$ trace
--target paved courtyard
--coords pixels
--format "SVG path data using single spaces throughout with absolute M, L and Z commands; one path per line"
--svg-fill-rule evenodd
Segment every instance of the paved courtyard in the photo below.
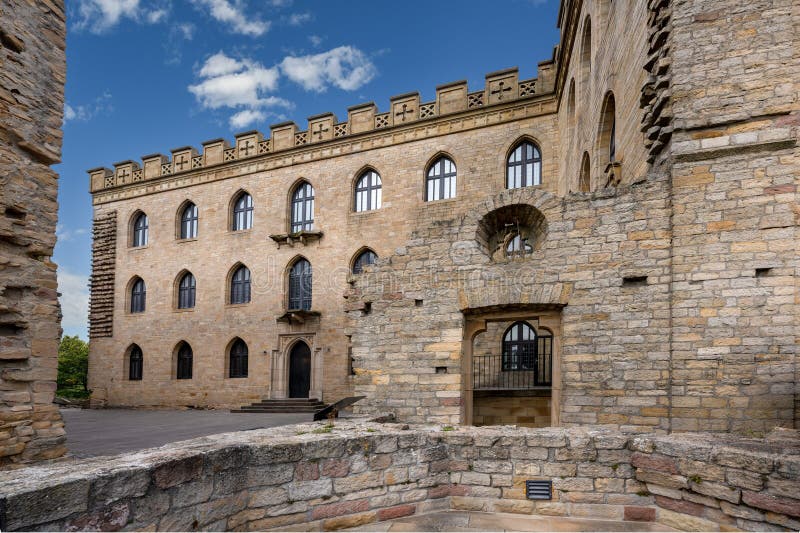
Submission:
M 312 421 L 313 413 L 293 414 L 271 414 L 249 413 L 234 414 L 224 410 L 145 410 L 123 409 L 78 409 L 70 408 L 60 410 L 66 425 L 68 450 L 74 457 L 87 457 L 116 454 L 160 446 L 172 442 L 190 439 L 213 434 L 273 427 Z

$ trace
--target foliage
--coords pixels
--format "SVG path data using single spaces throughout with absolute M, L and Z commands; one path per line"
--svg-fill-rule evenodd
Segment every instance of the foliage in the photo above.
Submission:
M 88 360 L 89 344 L 76 336 L 64 336 L 61 340 L 58 353 L 58 373 L 57 380 L 58 394 L 62 396 L 84 398 L 89 397 L 88 382 Z

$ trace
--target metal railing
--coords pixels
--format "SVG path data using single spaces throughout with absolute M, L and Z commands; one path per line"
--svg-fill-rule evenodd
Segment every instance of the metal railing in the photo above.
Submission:
M 553 336 L 538 336 L 535 340 L 528 343 L 517 343 L 513 350 L 508 346 L 503 346 L 503 354 L 481 355 L 473 356 L 473 390 L 527 390 L 552 386 L 552 362 Z

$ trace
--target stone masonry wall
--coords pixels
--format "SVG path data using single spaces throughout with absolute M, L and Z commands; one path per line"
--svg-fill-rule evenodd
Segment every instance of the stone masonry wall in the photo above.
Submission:
M 63 423 L 54 403 L 60 312 L 57 296 L 56 265 L 50 261 L 54 246 L 57 211 L 57 175 L 48 167 L 59 161 L 62 137 L 61 127 L 65 73 L 65 18 L 63 2 L 58 0 L 34 2 L 11 0 L 0 3 L 0 467 L 19 462 L 60 456 L 65 452 Z
M 672 301 L 673 351 L 672 417 L 674 430 L 767 431 L 777 424 L 797 424 L 798 373 L 797 356 L 800 327 L 800 208 L 800 151 L 796 145 L 800 130 L 800 53 L 800 7 L 791 0 L 759 0 L 751 2 L 686 0 L 673 2 L 673 28 L 672 103 L 675 119 L 671 156 L 673 160 L 673 235 L 674 276 Z
M 92 263 L 90 314 L 90 335 L 91 339 L 113 336 L 114 287 L 117 234 L 117 211 L 111 211 L 95 218 L 93 225 Z
M 670 436 L 639 435 L 598 428 L 513 429 L 399 425 L 360 421 L 340 421 L 332 428 L 321 423 L 211 436 L 138 453 L 32 467 L 21 472 L 0 473 L 0 527 L 4 530 L 267 530 L 271 529 L 334 530 L 425 512 L 448 509 L 661 522 L 683 530 L 797 530 L 800 511 L 800 454 L 796 433 L 761 439 L 719 439 L 709 435 L 686 434 Z M 535 501 L 526 499 L 524 485 L 529 478 L 553 481 L 553 500 Z

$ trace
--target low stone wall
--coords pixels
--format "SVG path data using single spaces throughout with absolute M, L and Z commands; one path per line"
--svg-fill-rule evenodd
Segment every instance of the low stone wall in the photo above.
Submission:
M 701 435 L 645 436 L 591 428 L 460 428 L 340 421 L 332 429 L 320 423 L 217 435 L 132 454 L 44 465 L 0 474 L 0 530 L 156 529 L 161 530 L 259 530 L 287 528 L 340 529 L 434 510 L 459 509 L 662 522 L 682 529 L 720 530 L 720 526 L 753 530 L 798 528 L 800 509 L 800 447 L 797 442 L 742 440 L 724 441 Z M 525 498 L 525 479 L 552 479 L 553 501 L 530 501 Z

